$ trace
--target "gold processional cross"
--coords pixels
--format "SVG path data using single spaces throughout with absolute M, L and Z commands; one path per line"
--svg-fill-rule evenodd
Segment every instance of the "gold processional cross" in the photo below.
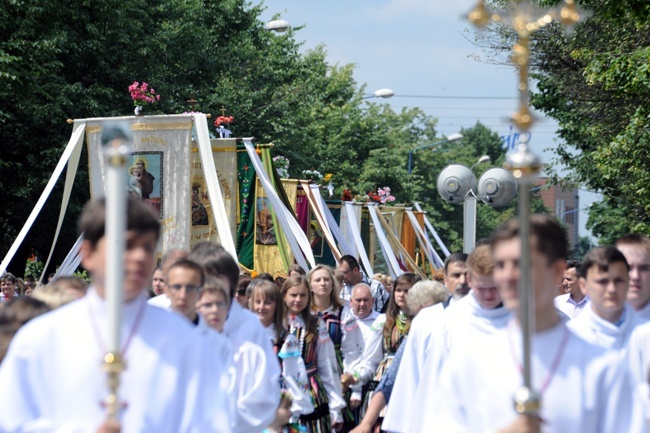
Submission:
M 522 331 L 522 353 L 523 385 L 514 395 L 515 410 L 519 413 L 538 417 L 541 404 L 540 395 L 532 388 L 530 355 L 532 336 L 535 325 L 534 301 L 528 290 L 531 286 L 529 241 L 530 193 L 530 183 L 541 171 L 541 161 L 528 149 L 527 140 L 522 138 L 515 151 L 507 153 L 504 167 L 513 173 L 519 184 L 519 232 L 521 240 L 521 254 L 519 265 L 522 271 L 519 283 L 520 319 Z M 483 0 L 479 0 L 475 7 L 468 13 L 468 20 L 481 29 L 491 23 L 500 23 L 513 28 L 518 36 L 518 41 L 513 47 L 512 60 L 519 72 L 518 88 L 519 96 L 519 108 L 512 116 L 512 121 L 521 133 L 519 137 L 531 137 L 527 133 L 535 121 L 529 107 L 529 79 L 530 37 L 533 32 L 554 22 L 560 22 L 563 26 L 571 27 L 579 22 L 584 16 L 578 9 L 574 0 L 564 0 L 562 5 L 549 9 L 543 9 L 534 5 L 528 0 L 515 0 L 513 8 L 501 11 L 489 11 Z

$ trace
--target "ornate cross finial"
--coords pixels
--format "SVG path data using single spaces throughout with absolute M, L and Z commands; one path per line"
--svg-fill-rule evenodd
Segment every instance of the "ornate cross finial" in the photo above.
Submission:
M 185 102 L 188 102 L 190 105 L 190 109 L 193 113 L 195 111 L 194 108 L 194 106 L 198 101 L 194 99 L 194 95 L 191 95 L 190 99 Z
M 522 332 L 522 365 L 523 385 L 514 396 L 515 408 L 518 413 L 533 416 L 539 416 L 541 404 L 541 395 L 532 388 L 531 343 L 536 324 L 534 298 L 530 292 L 533 285 L 530 268 L 530 181 L 541 172 L 541 162 L 528 148 L 527 138 L 520 140 L 516 150 L 507 154 L 504 167 L 513 173 L 519 184 L 519 234 L 521 245 L 519 264 L 521 271 L 518 284 L 519 316 Z M 513 28 L 518 36 L 518 41 L 513 48 L 512 61 L 518 67 L 519 77 L 518 87 L 519 97 L 519 108 L 512 116 L 513 123 L 522 132 L 521 136 L 530 136 L 526 133 L 535 122 L 529 107 L 529 83 L 530 37 L 533 32 L 554 22 L 559 22 L 566 26 L 573 26 L 582 18 L 573 0 L 564 0 L 563 5 L 552 9 L 542 9 L 535 6 L 528 0 L 516 0 L 513 8 L 509 10 L 489 12 L 483 0 L 479 0 L 475 7 L 468 15 L 468 19 L 478 27 L 483 27 L 492 22 L 505 24 Z
M 520 40 L 514 45 L 511 59 L 519 67 L 519 81 L 518 88 L 520 100 L 520 105 L 518 110 L 512 117 L 513 122 L 520 131 L 525 132 L 533 125 L 534 119 L 529 109 L 528 90 L 528 70 L 530 55 L 530 37 L 533 32 L 554 22 L 559 22 L 568 27 L 575 25 L 582 17 L 578 10 L 574 0 L 564 0 L 564 4 L 558 7 L 550 9 L 542 9 L 535 6 L 528 0 L 516 0 L 514 8 L 510 10 L 489 12 L 483 0 L 479 0 L 473 10 L 469 12 L 468 18 L 476 27 L 483 28 L 491 22 L 506 24 L 514 29 Z

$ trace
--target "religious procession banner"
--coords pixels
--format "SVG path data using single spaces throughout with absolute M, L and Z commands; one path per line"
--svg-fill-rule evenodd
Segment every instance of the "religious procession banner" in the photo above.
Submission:
M 254 263 L 255 229 L 256 224 L 255 213 L 256 172 L 247 153 L 242 146 L 237 153 L 237 171 L 239 190 L 238 212 L 239 218 L 237 222 L 237 251 L 240 264 L 249 269 L 254 269 Z
M 209 241 L 221 243 L 207 190 L 206 178 L 198 149 L 195 142 L 192 142 L 191 167 L 191 231 L 190 248 L 201 241 Z M 237 190 L 238 185 L 237 178 L 237 156 L 236 139 L 212 139 L 211 144 L 212 156 L 216 168 L 216 172 L 225 207 L 226 213 L 231 231 L 230 236 L 236 239 L 238 197 Z
M 226 214 L 223 199 L 228 190 L 223 195 L 215 174 L 206 172 L 205 177 L 213 181 L 203 181 L 198 189 L 192 190 L 193 173 L 192 164 L 200 161 L 204 167 L 207 160 L 212 166 L 212 154 L 206 159 L 194 160 L 191 155 L 199 155 L 203 152 L 192 154 L 192 137 L 193 127 L 200 146 L 204 151 L 210 146 L 205 115 L 185 115 L 129 117 L 114 119 L 88 119 L 86 130 L 91 198 L 102 197 L 105 193 L 105 163 L 101 140 L 102 124 L 109 120 L 118 120 L 130 123 L 133 134 L 131 153 L 125 168 L 125 189 L 132 196 L 140 199 L 152 207 L 160 219 L 162 227 L 161 239 L 158 246 L 157 257 L 159 261 L 164 251 L 177 248 L 190 249 L 193 217 L 192 206 L 194 192 L 213 224 L 206 232 L 212 236 L 222 232 L 224 247 L 234 255 L 235 249 L 231 231 L 227 219 L 220 217 Z M 210 200 L 206 202 L 204 194 L 206 190 Z M 202 218 L 199 211 L 195 218 Z M 237 194 L 232 189 L 229 194 Z
M 258 178 L 256 185 L 255 206 L 255 233 L 254 256 L 254 269 L 259 273 L 267 272 L 271 274 L 278 272 L 286 272 L 287 269 L 282 258 L 280 248 L 285 248 L 289 253 L 289 257 L 292 261 L 289 265 L 293 264 L 293 257 L 290 247 L 281 244 L 284 240 L 277 230 L 273 216 L 273 209 L 270 201 L 261 183 Z M 298 180 L 282 179 L 282 186 L 289 200 L 290 208 L 296 209 L 298 194 Z

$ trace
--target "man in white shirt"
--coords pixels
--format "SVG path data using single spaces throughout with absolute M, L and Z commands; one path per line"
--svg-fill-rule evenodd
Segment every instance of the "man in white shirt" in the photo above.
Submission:
M 439 304 L 423 309 L 413 321 L 393 391 L 399 398 L 391 400 L 382 427 L 386 431 L 407 433 L 412 431 L 411 420 L 427 418 L 426 408 L 432 404 L 433 394 L 428 391 L 437 387 L 439 369 L 447 354 L 456 339 L 468 338 L 468 335 L 491 334 L 498 328 L 505 326 L 510 313 L 503 305 L 492 276 L 494 265 L 489 245 L 479 245 L 467 258 L 465 263 L 468 274 L 467 281 L 471 290 L 469 294 L 446 309 Z
M 587 304 L 589 300 L 588 296 L 581 291 L 579 280 L 581 273 L 582 263 L 576 260 L 567 260 L 567 268 L 564 272 L 562 286 L 565 292 L 564 294 L 556 297 L 554 301 L 556 308 L 566 315 L 571 319 L 578 317 Z
M 582 292 L 590 298 L 590 303 L 583 313 L 576 319 L 569 322 L 568 327 L 578 335 L 590 343 L 607 349 L 618 350 L 626 349 L 631 334 L 634 329 L 641 321 L 638 315 L 626 302 L 629 282 L 628 271 L 629 267 L 623 254 L 617 249 L 611 246 L 592 249 L 584 258 L 582 272 L 579 282 Z
M 340 298 L 346 301 L 350 300 L 353 287 L 358 284 L 363 283 L 369 286 L 374 299 L 373 307 L 376 311 L 382 313 L 389 298 L 389 294 L 384 288 L 381 282 L 367 277 L 360 269 L 357 259 L 350 255 L 343 255 L 339 261 L 338 268 L 343 274 L 344 283 L 340 293 Z
M 560 319 L 553 302 L 555 288 L 563 275 L 567 253 L 566 233 L 556 220 L 544 215 L 533 215 L 530 219 L 530 262 L 532 293 L 535 303 L 534 329 L 530 354 L 532 387 L 540 394 L 542 400 L 539 416 L 516 413 L 512 398 L 523 384 L 522 371 L 522 336 L 519 324 L 520 317 L 518 291 L 521 250 L 518 220 L 511 220 L 495 231 L 490 239 L 495 264 L 494 277 L 505 306 L 517 313 L 507 326 L 491 335 L 482 335 L 456 341 L 442 368 L 434 405 L 429 408 L 433 422 L 413 431 L 442 433 L 457 432 L 541 432 L 583 432 L 616 433 L 646 432 L 645 420 L 639 403 L 634 397 L 626 366 L 617 354 L 589 344 L 570 332 Z
M 373 328 L 373 324 L 380 314 L 373 309 L 373 298 L 369 286 L 363 283 L 354 286 L 350 303 L 350 308 L 345 310 L 343 314 L 341 351 L 343 359 L 344 372 L 340 380 L 344 385 L 350 384 L 351 393 L 350 398 L 350 407 L 358 419 L 358 409 L 364 397 L 364 386 L 372 377 L 383 355 L 382 350 L 382 334 L 381 329 Z
M 201 370 L 200 360 L 195 349 L 199 342 L 186 320 L 172 313 L 148 305 L 146 291 L 153 267 L 155 247 L 159 236 L 160 224 L 150 207 L 138 200 L 128 199 L 126 249 L 124 253 L 124 264 L 121 351 L 127 367 L 121 374 L 118 396 L 126 404 L 120 412 L 119 422 L 106 420 L 105 408 L 101 405 L 108 394 L 106 373 L 100 368 L 108 349 L 108 308 L 105 301 L 106 250 L 107 240 L 104 235 L 106 213 L 104 201 L 93 201 L 87 205 L 80 219 L 79 228 L 85 237 L 81 247 L 82 265 L 90 272 L 94 283 L 86 296 L 31 321 L 18 332 L 0 369 L 0 400 L 11 401 L 11 413 L 0 418 L 0 431 L 135 432 L 149 431 L 174 433 L 196 431 L 213 431 L 213 427 L 229 420 L 214 420 L 218 413 L 206 413 L 203 406 L 197 403 L 206 390 L 219 385 L 217 376 Z
M 466 262 L 468 255 L 464 253 L 453 253 L 445 259 L 444 266 L 443 284 L 448 289 L 450 296 L 448 300 L 443 304 L 444 308 L 467 295 L 470 289 L 467 283 L 468 272 Z
M 644 322 L 650 321 L 650 240 L 647 236 L 640 234 L 631 234 L 618 239 L 615 245 L 624 255 L 629 266 L 629 272 L 630 282 L 627 297 L 627 301 L 632 307 L 641 317 Z
M 236 302 L 232 302 L 239 278 L 239 266 L 233 258 L 222 246 L 209 242 L 201 242 L 192 249 L 188 258 L 202 266 L 206 276 L 214 277 L 220 281 L 223 286 L 228 288 L 230 296 L 230 306 L 223 332 L 232 345 L 235 376 L 230 400 L 231 408 L 231 426 L 234 433 L 259 433 L 273 423 L 280 401 L 280 366 L 267 332 L 253 313 L 243 308 Z

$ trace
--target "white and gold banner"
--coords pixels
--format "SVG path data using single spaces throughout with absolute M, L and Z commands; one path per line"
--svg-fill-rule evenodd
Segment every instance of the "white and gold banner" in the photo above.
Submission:
M 196 143 L 193 144 L 191 158 L 191 246 L 202 241 L 210 241 L 221 243 L 213 214 L 213 210 L 208 196 L 208 192 L 204 170 Z M 224 203 L 227 217 L 231 231 L 230 235 L 232 239 L 236 239 L 238 186 L 237 177 L 237 158 L 236 139 L 212 139 L 211 144 L 212 154 L 217 173 L 217 177 Z
M 192 128 L 193 123 L 190 115 L 130 117 L 112 119 L 88 119 L 86 128 L 91 198 L 97 198 L 105 195 L 105 164 L 101 140 L 102 124 L 108 121 L 118 120 L 130 123 L 133 133 L 133 141 L 130 156 L 125 167 L 125 190 L 134 197 L 140 198 L 152 207 L 159 215 L 162 227 L 162 235 L 158 247 L 158 259 L 165 250 L 176 248 L 188 249 L 190 245 L 191 209 L 191 185 L 190 181 L 191 171 L 190 163 Z

